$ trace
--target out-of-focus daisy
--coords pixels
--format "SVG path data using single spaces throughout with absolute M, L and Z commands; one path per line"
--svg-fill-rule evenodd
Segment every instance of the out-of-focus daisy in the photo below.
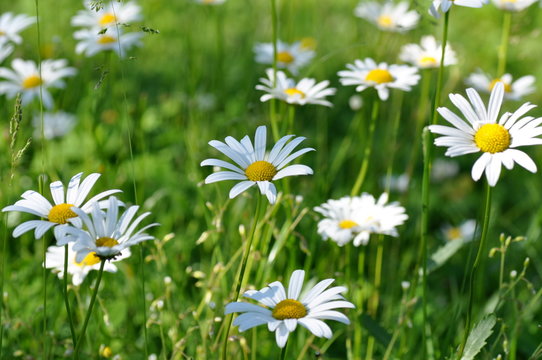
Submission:
M 504 95 L 505 99 L 520 100 L 525 96 L 535 92 L 534 82 L 535 84 L 535 77 L 531 75 L 524 76 L 514 81 L 512 75 L 508 73 L 499 78 L 492 78 L 487 74 L 480 70 L 470 75 L 465 82 L 479 91 L 487 92 L 488 93 L 492 91 L 497 82 L 502 82 L 504 85 Z
M 14 48 L 7 40 L 0 37 L 0 63 L 1 63 L 12 53 Z
M 50 184 L 50 189 L 54 204 L 53 206 L 44 196 L 35 191 L 29 190 L 21 195 L 23 199 L 18 201 L 13 205 L 8 206 L 2 209 L 3 212 L 10 211 L 25 212 L 45 219 L 47 220 L 32 220 L 22 223 L 15 228 L 13 232 L 13 237 L 17 237 L 26 232 L 35 229 L 35 238 L 38 239 L 49 229 L 58 225 L 71 222 L 77 225 L 82 224 L 74 211 L 75 207 L 79 208 L 84 212 L 90 211 L 92 205 L 105 197 L 121 191 L 116 189 L 102 192 L 85 202 L 87 196 L 98 179 L 102 175 L 97 173 L 93 173 L 89 175 L 81 182 L 82 173 L 79 173 L 72 177 L 65 192 L 62 182 L 56 181 Z
M 16 15 L 10 12 L 0 15 L 0 41 L 3 40 L 11 41 L 18 44 L 22 43 L 22 39 L 18 32 L 20 32 L 35 22 L 36 18 L 23 14 Z
M 43 135 L 45 139 L 51 139 L 63 136 L 73 129 L 76 123 L 75 115 L 60 111 L 57 111 L 59 112 L 51 113 L 47 112 L 43 113 Z M 41 127 L 42 125 L 41 116 L 37 115 L 33 117 L 34 133 L 34 137 L 38 138 L 42 138 L 42 131 Z
M 79 286 L 83 281 L 89 272 L 93 270 L 99 270 L 100 266 L 100 258 L 95 255 L 95 253 L 89 253 L 83 260 L 78 262 L 75 258 L 76 254 L 73 250 L 73 242 L 68 245 L 68 260 L 67 271 L 72 277 L 72 284 L 75 286 Z M 61 246 L 51 246 L 47 249 L 46 258 L 46 268 L 51 268 L 53 272 L 57 273 L 61 280 L 64 276 L 64 269 L 65 249 Z M 130 256 L 129 250 L 127 249 L 117 258 L 105 263 L 104 267 L 104 271 L 113 272 L 117 272 L 117 267 L 110 262 L 118 261 Z
M 216 166 L 225 168 L 232 171 L 219 171 L 208 176 L 205 180 L 205 184 L 226 180 L 241 180 L 230 190 L 229 197 L 233 198 L 256 184 L 257 184 L 262 195 L 266 195 L 270 203 L 275 203 L 277 193 L 273 181 L 289 176 L 314 174 L 312 169 L 305 165 L 297 164 L 285 166 L 304 153 L 315 150 L 311 148 L 304 148 L 290 154 L 305 138 L 288 135 L 279 139 L 270 152 L 266 154 L 266 126 L 259 126 L 255 132 L 254 146 L 249 137 L 245 137 L 239 141 L 230 136 L 225 138 L 225 143 L 214 139 L 208 143 L 235 162 L 238 166 L 218 159 L 207 159 L 202 162 L 200 166 Z M 294 140 L 287 143 L 290 138 Z
M 538 1 L 536 0 L 493 0 L 493 4 L 500 9 L 503 10 L 514 12 L 518 12 L 523 10 L 530 6 L 534 3 Z
M 504 95 L 504 86 L 502 82 L 498 82 L 492 90 L 487 110 L 479 95 L 472 87 L 466 90 L 469 101 L 459 94 L 449 94 L 450 100 L 460 111 L 465 119 L 461 118 L 447 108 L 443 107 L 438 108 L 438 112 L 453 126 L 431 125 L 429 128 L 432 133 L 444 135 L 435 139 L 435 145 L 449 147 L 444 155 L 452 157 L 479 152 L 483 153 L 474 164 L 471 172 L 472 178 L 477 182 L 485 171 L 489 186 L 494 186 L 499 178 L 502 164 L 508 169 L 512 169 L 515 163 L 534 173 L 538 169 L 532 159 L 525 152 L 515 149 L 520 146 L 535 145 L 542 144 L 542 139 L 536 137 L 542 134 L 542 118 L 535 119 L 530 116 L 522 117 L 530 110 L 537 106 L 526 103 L 512 113 L 506 112 L 498 119 Z
M 448 241 L 452 241 L 459 240 L 464 242 L 468 242 L 473 239 L 476 228 L 476 221 L 472 219 L 468 219 L 458 226 L 451 226 L 449 225 L 443 226 L 442 230 L 444 237 Z
M 106 32 L 102 32 L 91 29 L 84 29 L 74 32 L 74 38 L 79 41 L 76 46 L 76 53 L 80 54 L 83 53 L 88 57 L 94 56 L 96 54 L 103 51 L 115 51 L 119 56 L 124 57 L 127 51 L 128 51 L 133 47 L 142 45 L 141 40 L 143 33 L 137 32 L 123 33 L 121 28 L 108 28 Z
M 74 242 L 73 249 L 76 253 L 75 261 L 82 262 L 92 253 L 102 260 L 116 258 L 123 251 L 131 246 L 144 241 L 154 239 L 154 237 L 145 233 L 143 231 L 160 224 L 154 223 L 147 225 L 136 231 L 136 227 L 151 213 L 149 212 L 144 213 L 133 219 L 140 206 L 131 206 L 126 209 L 123 214 L 119 217 L 119 211 L 120 203 L 114 196 L 110 196 L 105 210 L 100 209 L 99 203 L 92 204 L 90 214 L 78 208 L 72 208 L 73 212 L 80 217 L 86 230 L 81 229 L 71 226 L 66 226 L 62 228 L 63 233 L 61 238 L 57 238 L 57 245 L 64 245 L 70 242 Z
M 281 100 L 291 104 L 303 105 L 310 104 L 317 104 L 331 107 L 332 103 L 324 99 L 326 96 L 335 95 L 336 89 L 332 88 L 328 88 L 329 82 L 328 80 L 317 83 L 315 79 L 309 78 L 303 78 L 296 84 L 295 80 L 287 78 L 284 72 L 277 70 L 277 78 L 275 83 L 274 78 L 274 73 L 273 69 L 267 69 L 266 73 L 268 78 L 260 78 L 261 84 L 257 85 L 255 89 L 268 92 L 259 99 L 263 102 L 267 101 L 273 98 Z
M 354 64 L 346 64 L 347 70 L 339 71 L 340 81 L 342 85 L 357 85 L 356 91 L 360 92 L 369 87 L 374 87 L 378 94 L 381 100 L 387 100 L 389 96 L 389 88 L 396 88 L 405 91 L 410 91 L 412 86 L 416 85 L 420 78 L 417 68 L 405 65 L 398 65 L 394 64 L 390 65 L 383 63 L 377 64 L 372 58 L 367 58 L 363 60 L 355 60 Z
M 480 8 L 490 0 L 433 0 L 433 1 L 429 9 L 429 13 L 434 17 L 438 19 L 440 16 L 439 10 L 444 13 L 448 12 L 452 5 L 465 6 L 463 7 Z
M 347 287 L 339 286 L 326 289 L 333 283 L 334 279 L 328 279 L 321 281 L 301 296 L 305 274 L 303 270 L 296 270 L 291 274 L 287 293 L 281 282 L 276 281 L 260 290 L 250 290 L 245 292 L 243 296 L 258 301 L 261 305 L 242 302 L 234 302 L 226 305 L 225 314 L 237 312 L 243 312 L 233 322 L 241 332 L 259 325 L 267 324 L 269 331 L 275 332 L 277 345 L 281 348 L 285 346 L 290 333 L 296 330 L 298 324 L 304 327 L 317 337 L 332 338 L 332 332 L 330 328 L 323 320 L 334 320 L 346 324 L 350 323 L 349 319 L 343 314 L 333 309 L 355 307 L 352 303 L 345 301 L 341 293 L 347 291 Z
M 292 74 L 297 75 L 300 69 L 309 63 L 315 55 L 315 53 L 312 49 L 305 47 L 301 41 L 297 41 L 291 44 L 286 43 L 281 41 L 277 41 L 277 68 L 287 68 Z M 260 43 L 255 45 L 254 50 L 256 57 L 256 62 L 263 64 L 273 65 L 273 43 Z
M 71 22 L 72 26 L 80 26 L 92 28 L 104 28 L 133 22 L 142 20 L 141 9 L 134 1 L 126 2 L 111 1 L 98 10 L 92 8 L 92 1 L 85 1 L 84 6 L 87 8 L 84 10 L 80 10 L 76 15 L 72 17 Z
M 422 37 L 420 44 L 408 44 L 403 46 L 399 57 L 403 61 L 410 63 L 419 68 L 436 68 L 440 67 L 440 62 L 442 50 L 442 46 L 438 44 L 434 37 L 430 35 Z M 449 45 L 447 45 L 445 51 L 444 62 L 444 66 L 452 65 L 457 63 L 457 59 L 455 53 Z
M 226 0 L 194 0 L 195 2 L 206 5 L 219 5 L 225 3 Z
M 459 165 L 456 161 L 452 160 L 444 159 L 440 158 L 435 160 L 432 166 L 431 173 L 431 178 L 436 181 L 441 181 L 453 177 L 459 173 Z
M 389 176 L 384 176 L 380 178 L 380 184 L 383 189 L 389 186 L 389 190 L 400 193 L 404 193 L 408 190 L 410 182 L 410 178 L 408 174 L 404 173 L 402 174 L 398 174 Z
M 17 93 L 22 93 L 22 101 L 23 105 L 28 104 L 33 98 L 42 96 L 44 106 L 47 108 L 53 107 L 53 100 L 51 95 L 48 90 L 50 88 L 62 88 L 66 85 L 62 79 L 69 76 L 74 76 L 76 73 L 76 69 L 71 67 L 67 67 L 67 60 L 63 59 L 55 60 L 44 60 L 41 64 L 41 74 L 36 63 L 30 60 L 14 59 L 12 62 L 12 70 L 4 67 L 0 68 L 0 78 L 8 81 L 0 81 L 0 94 L 5 94 L 9 98 L 15 97 Z
M 313 209 L 326 217 L 318 223 L 318 233 L 322 236 L 324 240 L 331 239 L 341 246 L 353 240 L 354 246 L 365 245 L 367 244 L 372 233 L 398 236 L 396 227 L 404 223 L 409 217 L 405 214 L 405 209 L 396 202 L 387 204 L 389 194 L 383 193 L 377 201 L 371 194 L 364 193 L 360 196 L 354 197 L 344 197 L 338 200 L 331 200 Z
M 420 16 L 415 10 L 408 10 L 409 4 L 407 1 L 395 4 L 388 2 L 382 4 L 372 1 L 368 2 L 362 2 L 355 8 L 354 12 L 356 16 L 364 19 L 376 25 L 380 29 L 384 31 L 401 32 L 405 32 L 414 28 L 418 23 Z

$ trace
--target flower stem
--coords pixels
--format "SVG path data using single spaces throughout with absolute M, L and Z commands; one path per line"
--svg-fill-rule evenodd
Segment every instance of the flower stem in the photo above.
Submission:
M 287 351 L 286 351 L 288 344 L 288 340 L 282 349 L 281 348 L 280 358 L 278 359 L 283 360 L 287 359 L 286 358 L 286 355 Z
M 432 124 L 436 124 L 437 122 L 438 113 L 437 110 L 440 104 L 440 99 L 442 87 L 444 68 L 444 63 L 448 32 L 449 23 L 449 19 L 451 11 L 451 9 L 445 13 L 443 30 L 442 41 L 442 47 L 440 63 L 438 75 L 437 80 L 435 96 L 434 101 L 433 113 Z
M 496 77 L 500 77 L 504 74 L 506 67 L 506 62 L 507 54 L 511 24 L 511 19 L 512 15 L 510 11 L 505 11 L 503 17 L 503 26 L 502 30 L 501 43 L 499 47 L 498 56 L 498 65 Z
M 76 360 L 80 359 L 79 358 L 79 353 L 86 331 L 87 327 L 93 308 L 97 295 L 102 276 L 104 268 L 105 262 L 105 258 L 101 262 L 99 271 L 94 290 L 91 299 L 90 303 L 83 325 L 83 327 L 79 336 L 77 342 L 74 352 L 74 356 Z
M 68 317 L 73 344 L 74 348 L 76 345 L 76 335 L 72 315 L 69 301 L 68 296 L 68 257 L 69 251 L 68 244 L 65 245 L 64 266 L 64 274 L 63 278 L 64 286 L 64 297 L 66 309 Z
M 375 265 L 374 282 L 373 284 L 374 288 L 374 293 L 372 296 L 368 305 L 368 312 L 375 320 L 378 311 L 379 301 L 379 293 L 381 284 L 382 274 L 383 252 L 383 235 L 378 235 L 377 239 L 376 260 Z M 371 335 L 368 340 L 366 359 L 373 359 L 373 354 L 375 338 Z
M 391 133 L 390 140 L 389 150 L 390 156 L 386 174 L 385 185 L 385 192 L 389 194 L 390 193 L 392 173 L 393 171 L 394 156 L 396 152 L 397 139 L 397 135 L 399 127 L 399 120 L 401 115 L 401 111 L 403 98 L 403 92 L 399 92 L 394 100 L 396 100 L 393 108 L 398 109 L 393 116 Z
M 474 297 L 474 284 L 475 286 L 477 272 L 480 265 L 481 259 L 485 250 L 485 246 L 488 230 L 491 206 L 491 187 L 486 181 L 485 201 L 485 205 L 483 223 L 481 236 L 479 245 L 475 260 L 474 260 L 469 277 L 469 297 L 468 304 L 466 321 L 463 339 L 460 347 L 458 359 L 462 357 L 467 339 L 470 332 L 472 321 L 472 309 Z
M 277 13 L 276 0 L 271 0 L 271 10 L 272 32 L 273 56 L 273 61 L 272 65 L 273 69 L 273 89 L 276 85 L 277 71 L 277 60 L 278 52 L 277 48 L 278 34 L 278 26 Z M 278 142 L 279 136 L 276 114 L 276 100 L 271 98 L 270 102 L 271 122 L 271 126 L 274 140 Z

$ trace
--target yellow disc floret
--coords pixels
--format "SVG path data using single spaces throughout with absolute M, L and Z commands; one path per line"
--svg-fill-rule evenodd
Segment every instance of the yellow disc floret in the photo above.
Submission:
M 510 84 L 508 83 L 503 82 L 501 79 L 498 78 L 491 81 L 488 87 L 489 87 L 489 91 L 492 91 L 495 86 L 498 82 L 502 82 L 503 83 L 505 92 L 509 93 L 512 92 L 512 88 Z
M 424 56 L 419 60 L 420 66 L 425 67 L 436 67 L 438 64 L 437 60 L 433 57 L 429 56 Z
M 305 317 L 307 314 L 307 310 L 304 305 L 300 302 L 296 300 L 292 299 L 286 299 L 278 303 L 272 311 L 272 315 L 275 319 L 279 320 L 290 319 L 297 319 Z
M 293 56 L 290 52 L 286 51 L 282 51 L 277 53 L 277 61 L 280 62 L 289 64 L 293 62 L 294 61 L 294 57 Z
M 501 125 L 497 124 L 485 124 L 478 129 L 474 137 L 475 144 L 481 151 L 491 153 L 496 153 L 505 151 L 509 147 L 511 140 L 510 132 Z
M 70 209 L 75 205 L 71 204 L 64 203 L 54 206 L 49 212 L 48 217 L 48 221 L 60 224 L 67 224 L 68 219 L 72 218 L 77 217 L 77 214 Z
M 348 220 L 344 220 L 340 221 L 339 226 L 340 228 L 345 229 L 350 229 L 359 225 L 355 222 L 347 219 Z
M 43 83 L 42 79 L 37 75 L 31 75 L 24 79 L 22 83 L 22 87 L 25 89 L 28 89 L 33 88 L 39 86 Z
M 108 35 L 103 35 L 99 37 L 97 41 L 98 43 L 104 45 L 114 43 L 117 41 L 116 38 L 113 37 Z
M 112 247 L 116 245 L 118 245 L 118 241 L 115 239 L 108 237 L 102 237 L 96 240 L 96 246 L 101 247 Z
M 446 231 L 446 235 L 450 241 L 451 240 L 461 239 L 463 236 L 461 229 L 458 227 L 452 227 Z
M 257 161 L 249 165 L 245 170 L 245 174 L 249 180 L 254 181 L 268 181 L 272 180 L 275 175 L 277 174 L 277 170 L 274 165 L 266 161 Z
M 386 15 L 382 15 L 377 18 L 377 23 L 380 27 L 387 28 L 391 28 L 393 25 L 393 20 L 390 16 Z
M 376 69 L 369 71 L 369 72 L 366 76 L 365 80 L 374 82 L 378 84 L 392 82 L 394 79 L 390 72 L 388 70 L 382 69 Z
M 99 24 L 102 26 L 105 26 L 115 22 L 116 20 L 116 18 L 114 14 L 110 13 L 105 13 L 107 14 L 102 15 L 99 20 Z
M 96 254 L 95 252 L 89 252 L 91 253 L 87 254 L 85 258 L 80 262 L 75 261 L 75 264 L 82 267 L 85 266 L 91 266 L 99 263 L 101 260 Z
M 297 95 L 301 97 L 301 98 L 305 98 L 306 96 L 306 94 L 300 90 L 295 88 L 289 88 L 285 90 L 284 89 L 284 93 L 289 96 L 295 96 Z

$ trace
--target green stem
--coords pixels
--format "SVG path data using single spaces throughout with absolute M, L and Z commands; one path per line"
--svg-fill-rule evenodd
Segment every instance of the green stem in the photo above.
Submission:
M 442 47 L 440 63 L 438 75 L 437 79 L 436 90 L 434 101 L 433 113 L 432 124 L 436 124 L 437 122 L 438 114 L 437 110 L 440 104 L 441 91 L 443 79 L 445 51 L 446 49 L 448 32 L 449 18 L 451 12 L 451 8 L 449 11 L 445 13 L 443 30 L 442 43 Z
M 277 13 L 276 0 L 271 0 L 271 9 L 272 31 L 273 57 L 273 61 L 272 65 L 273 69 L 273 87 L 277 86 L 276 85 L 277 71 L 277 60 L 278 52 L 277 48 L 278 34 L 278 20 Z M 270 102 L 271 120 L 271 125 L 273 136 L 275 141 L 279 141 L 279 135 L 276 114 L 276 100 L 272 98 Z
M 63 278 L 64 284 L 64 295 L 65 305 L 68 317 L 73 344 L 74 348 L 76 345 L 76 336 L 75 329 L 73 321 L 72 314 L 68 297 L 68 264 L 69 258 L 68 260 L 69 249 L 68 244 L 65 245 L 64 268 L 64 274 Z
M 371 298 L 368 308 L 368 312 L 375 320 L 377 315 L 379 303 L 379 293 L 381 284 L 382 274 L 383 252 L 383 235 L 379 235 L 377 238 L 377 242 L 376 257 L 374 279 L 374 293 Z M 366 357 L 366 359 L 373 359 L 373 353 L 375 341 L 374 337 L 370 335 L 368 342 Z
M 354 343 L 353 347 L 354 353 L 360 357 L 361 355 L 362 331 L 362 325 L 360 321 L 355 321 L 354 338 Z M 367 247 L 364 246 L 359 250 L 357 268 L 357 283 L 360 284 L 363 282 L 364 275 L 365 253 Z M 356 287 L 357 292 L 356 307 L 358 318 L 363 312 L 363 307 L 364 301 L 363 294 L 363 290 L 361 286 Z M 352 284 L 352 282 L 349 283 Z
M 286 359 L 286 355 L 287 351 L 286 351 L 288 344 L 288 340 L 285 345 L 281 350 L 280 357 L 279 359 L 281 360 L 285 360 Z
M 79 358 L 79 352 L 84 339 L 87 327 L 93 308 L 97 295 L 102 276 L 104 268 L 105 262 L 105 258 L 101 262 L 99 271 L 94 290 L 91 299 L 89 307 L 84 321 L 82 330 L 78 338 L 76 346 L 74 352 L 74 356 L 76 360 L 80 359 Z
M 363 158 L 362 164 L 356 180 L 350 195 L 354 196 L 358 195 L 361 188 L 363 184 L 367 171 L 371 154 L 372 146 L 376 124 L 376 119 L 379 113 L 380 100 L 377 96 L 374 99 L 369 128 L 368 136 L 366 137 L 366 141 Z
M 459 359 L 463 354 L 467 339 L 470 332 L 472 321 L 472 311 L 474 296 L 474 290 L 477 272 L 483 255 L 484 254 L 490 216 L 491 204 L 491 187 L 486 181 L 485 204 L 483 223 L 482 231 L 479 245 L 476 257 L 471 269 L 469 280 L 469 296 L 467 313 L 466 322 L 463 339 L 459 351 Z
M 397 135 L 399 127 L 399 120 L 401 115 L 401 111 L 403 98 L 403 92 L 399 92 L 397 95 L 397 100 L 395 104 L 394 109 L 398 109 L 400 111 L 395 111 L 393 118 L 392 125 L 390 141 L 390 148 L 389 152 L 390 156 L 387 170 L 386 174 L 385 187 L 385 192 L 389 194 L 391 186 L 391 180 L 393 168 L 394 158 L 396 151 Z
M 506 65 L 507 52 L 508 48 L 511 25 L 512 12 L 505 11 L 503 17 L 503 26 L 502 30 L 501 43 L 499 47 L 498 58 L 497 78 L 500 78 L 505 73 Z

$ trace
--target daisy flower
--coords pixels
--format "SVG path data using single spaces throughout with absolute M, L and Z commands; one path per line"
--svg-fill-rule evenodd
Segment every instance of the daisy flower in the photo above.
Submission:
M 415 10 L 408 10 L 409 5 L 408 2 L 402 2 L 395 4 L 388 2 L 382 4 L 372 1 L 368 2 L 362 2 L 355 8 L 354 13 L 356 16 L 364 19 L 376 25 L 381 30 L 395 32 L 405 32 L 414 28 L 419 23 L 420 16 Z
M 62 182 L 56 181 L 50 184 L 50 188 L 54 206 L 44 197 L 36 191 L 29 190 L 22 194 L 23 199 L 18 201 L 13 205 L 8 206 L 2 209 L 3 212 L 10 211 L 25 212 L 45 219 L 47 220 L 33 220 L 27 221 L 17 226 L 13 232 L 13 237 L 17 237 L 35 228 L 35 238 L 38 239 L 49 229 L 58 225 L 71 222 L 77 225 L 81 225 L 76 213 L 72 210 L 79 208 L 84 212 L 90 211 L 92 204 L 114 193 L 120 192 L 120 190 L 109 190 L 98 194 L 85 202 L 85 200 L 95 183 L 101 175 L 97 173 L 93 173 L 88 176 L 81 182 L 82 173 L 79 173 L 72 177 L 65 192 Z
M 73 242 L 68 245 L 68 262 L 67 271 L 72 277 L 72 283 L 75 287 L 81 285 L 88 273 L 93 270 L 99 270 L 100 266 L 100 258 L 95 255 L 95 253 L 89 253 L 82 261 L 77 262 L 75 258 L 76 254 L 73 250 Z M 46 256 L 46 268 L 49 268 L 58 275 L 59 279 L 63 279 L 64 275 L 65 248 L 61 246 L 51 246 L 47 249 Z M 117 271 L 117 267 L 112 262 L 121 260 L 130 256 L 131 255 L 128 249 L 120 256 L 105 263 L 104 267 L 104 271 L 113 272 L 113 273 Z
M 67 67 L 67 60 L 63 59 L 55 60 L 44 60 L 41 64 L 41 75 L 38 67 L 36 63 L 30 60 L 14 59 L 12 62 L 12 70 L 4 67 L 0 67 L 0 77 L 8 81 L 0 81 L 0 94 L 5 94 L 9 98 L 15 97 L 17 93 L 22 93 L 22 101 L 23 105 L 27 104 L 35 97 L 40 97 L 40 91 L 44 105 L 47 109 L 53 107 L 53 99 L 47 88 L 63 88 L 65 84 L 62 78 L 76 75 L 76 69 L 71 67 Z
M 78 26 L 94 28 L 105 28 L 115 26 L 119 24 L 127 24 L 133 22 L 142 20 L 141 9 L 139 5 L 132 1 L 128 2 L 124 2 L 112 1 L 107 4 L 98 10 L 92 8 L 92 1 L 85 1 L 84 5 L 87 9 L 81 10 L 76 15 L 72 17 L 71 22 L 72 26 Z
M 257 85 L 255 89 L 268 92 L 259 99 L 263 102 L 267 101 L 273 98 L 281 100 L 291 104 L 301 105 L 312 104 L 322 105 L 331 107 L 332 103 L 324 99 L 326 96 L 335 95 L 336 89 L 332 88 L 328 88 L 329 81 L 323 81 L 317 84 L 315 79 L 309 78 L 302 78 L 297 84 L 293 79 L 289 79 L 283 71 L 277 71 L 277 78 L 275 83 L 274 78 L 274 73 L 273 69 L 267 69 L 266 73 L 268 78 L 260 78 L 261 84 Z
M 434 37 L 429 35 L 422 37 L 420 45 L 416 44 L 408 44 L 403 46 L 400 53 L 399 58 L 403 61 L 410 63 L 415 66 L 422 69 L 429 68 L 436 68 L 440 67 L 440 61 L 442 53 L 442 46 L 438 44 Z M 457 63 L 456 55 L 449 45 L 447 45 L 445 51 L 444 62 L 444 66 L 453 65 Z
M 300 69 L 309 63 L 315 55 L 315 53 L 312 49 L 305 46 L 301 41 L 297 41 L 291 44 L 286 43 L 279 40 L 277 43 L 277 68 L 285 68 L 295 75 L 297 75 Z M 258 63 L 272 65 L 274 52 L 272 43 L 260 43 L 255 45 L 254 50 L 256 57 L 256 62 Z
M 458 226 L 453 226 L 447 225 L 443 226 L 442 230 L 444 237 L 447 241 L 451 241 L 460 240 L 464 242 L 468 242 L 473 239 L 476 228 L 476 220 L 470 219 L 465 221 Z
M 116 197 L 110 196 L 105 211 L 101 209 L 98 203 L 92 204 L 90 214 L 78 208 L 72 208 L 73 212 L 82 220 L 85 230 L 71 226 L 62 227 L 62 236 L 57 238 L 57 245 L 64 245 L 70 242 L 74 242 L 73 249 L 76 253 L 75 260 L 80 263 L 84 261 L 91 253 L 103 260 L 116 258 L 123 251 L 131 246 L 144 241 L 154 239 L 154 237 L 143 232 L 159 223 L 153 223 L 145 226 L 137 231 L 135 231 L 136 227 L 151 213 L 149 212 L 144 213 L 133 219 L 140 206 L 131 206 L 126 209 L 123 214 L 119 217 L 119 207 L 123 205 L 118 201 Z
M 15 15 L 10 12 L 0 15 L 0 40 L 10 41 L 19 44 L 23 41 L 19 33 L 20 32 L 35 22 L 37 18 L 23 14 Z
M 429 13 L 434 17 L 438 19 L 440 16 L 439 9 L 444 13 L 448 12 L 453 4 L 460 6 L 468 7 L 473 8 L 480 8 L 490 0 L 433 0 L 433 1 L 429 9 Z
M 234 302 L 226 305 L 225 314 L 240 312 L 244 313 L 236 318 L 233 323 L 242 332 L 259 325 L 267 324 L 269 331 L 275 332 L 277 345 L 281 348 L 285 346 L 290 333 L 296 330 L 298 324 L 304 327 L 317 337 L 332 338 L 332 332 L 330 328 L 323 320 L 334 320 L 349 325 L 350 321 L 345 315 L 333 309 L 344 308 L 355 308 L 353 304 L 345 300 L 340 294 L 347 291 L 347 287 L 339 286 L 325 289 L 334 282 L 334 278 L 321 281 L 312 288 L 305 291 L 305 295 L 301 296 L 305 274 L 303 270 L 296 270 L 291 274 L 287 294 L 281 282 L 276 281 L 260 290 L 250 290 L 245 292 L 243 296 L 252 300 L 256 300 L 264 306 L 242 302 Z
M 14 47 L 6 40 L 0 37 L 0 63 L 2 63 L 13 51 Z
M 53 113 L 43 113 L 43 135 L 45 139 L 51 139 L 63 136 L 73 129 L 76 123 L 75 115 L 60 111 Z M 35 138 L 41 138 L 42 134 L 41 126 L 42 126 L 41 116 L 38 115 L 33 117 L 34 135 Z
M 493 4 L 497 7 L 502 10 L 514 12 L 518 12 L 523 10 L 530 6 L 538 0 L 493 0 Z
M 524 76 L 514 81 L 512 75 L 508 73 L 499 78 L 492 78 L 487 74 L 480 70 L 476 72 L 471 74 L 466 80 L 466 84 L 473 87 L 479 91 L 490 93 L 497 82 L 502 82 L 504 85 L 504 95 L 505 99 L 516 100 L 520 100 L 525 96 L 535 92 L 534 82 L 535 84 L 535 77 L 531 75 Z
M 435 145 L 448 147 L 445 155 L 450 157 L 479 152 L 483 153 L 474 164 L 471 173 L 472 178 L 477 182 L 485 171 L 489 186 L 495 186 L 499 178 L 502 164 L 508 169 L 512 169 L 515 163 L 534 173 L 538 169 L 529 155 L 515 148 L 522 146 L 542 144 L 542 139 L 536 137 L 542 134 L 542 118 L 522 117 L 530 110 L 537 106 L 526 103 L 512 113 L 506 112 L 498 119 L 504 95 L 504 86 L 502 82 L 498 82 L 494 87 L 491 93 L 487 110 L 478 93 L 472 88 L 466 89 L 468 100 L 458 94 L 449 94 L 450 100 L 460 111 L 464 119 L 458 116 L 447 108 L 441 107 L 436 110 L 453 126 L 431 125 L 429 128 L 432 133 L 444 135 L 435 139 Z
M 106 32 L 103 33 L 94 29 L 84 29 L 74 32 L 74 38 L 79 41 L 76 46 L 75 52 L 79 54 L 83 53 L 88 57 L 94 56 L 96 54 L 103 51 L 115 51 L 120 57 L 124 57 L 127 51 L 128 51 L 133 47 L 142 45 L 140 40 L 143 35 L 141 32 L 122 33 L 122 29 L 108 28 Z
M 417 68 L 405 65 L 398 65 L 394 64 L 390 65 L 383 63 L 377 64 L 371 57 L 364 60 L 355 60 L 354 65 L 348 63 L 346 66 L 348 70 L 339 71 L 340 81 L 342 85 L 357 85 L 356 91 L 360 92 L 369 87 L 374 87 L 378 94 L 381 100 L 386 101 L 389 96 L 389 88 L 396 88 L 405 91 L 410 91 L 412 86 L 416 85 L 420 78 Z
M 241 180 L 230 190 L 229 197 L 233 198 L 257 183 L 262 195 L 266 195 L 270 203 L 275 203 L 277 194 L 273 181 L 289 176 L 314 174 L 312 169 L 305 165 L 297 164 L 285 166 L 304 153 L 315 150 L 311 148 L 304 148 L 291 153 L 305 138 L 288 135 L 279 139 L 270 152 L 266 154 L 266 126 L 259 126 L 255 132 L 254 147 L 248 135 L 239 141 L 230 136 L 225 138 L 225 143 L 214 139 L 208 143 L 235 162 L 238 166 L 218 159 L 207 159 L 202 162 L 200 166 L 216 166 L 225 168 L 232 171 L 219 171 L 208 176 L 205 180 L 206 184 L 227 180 Z M 290 138 L 294 140 L 287 143 Z

